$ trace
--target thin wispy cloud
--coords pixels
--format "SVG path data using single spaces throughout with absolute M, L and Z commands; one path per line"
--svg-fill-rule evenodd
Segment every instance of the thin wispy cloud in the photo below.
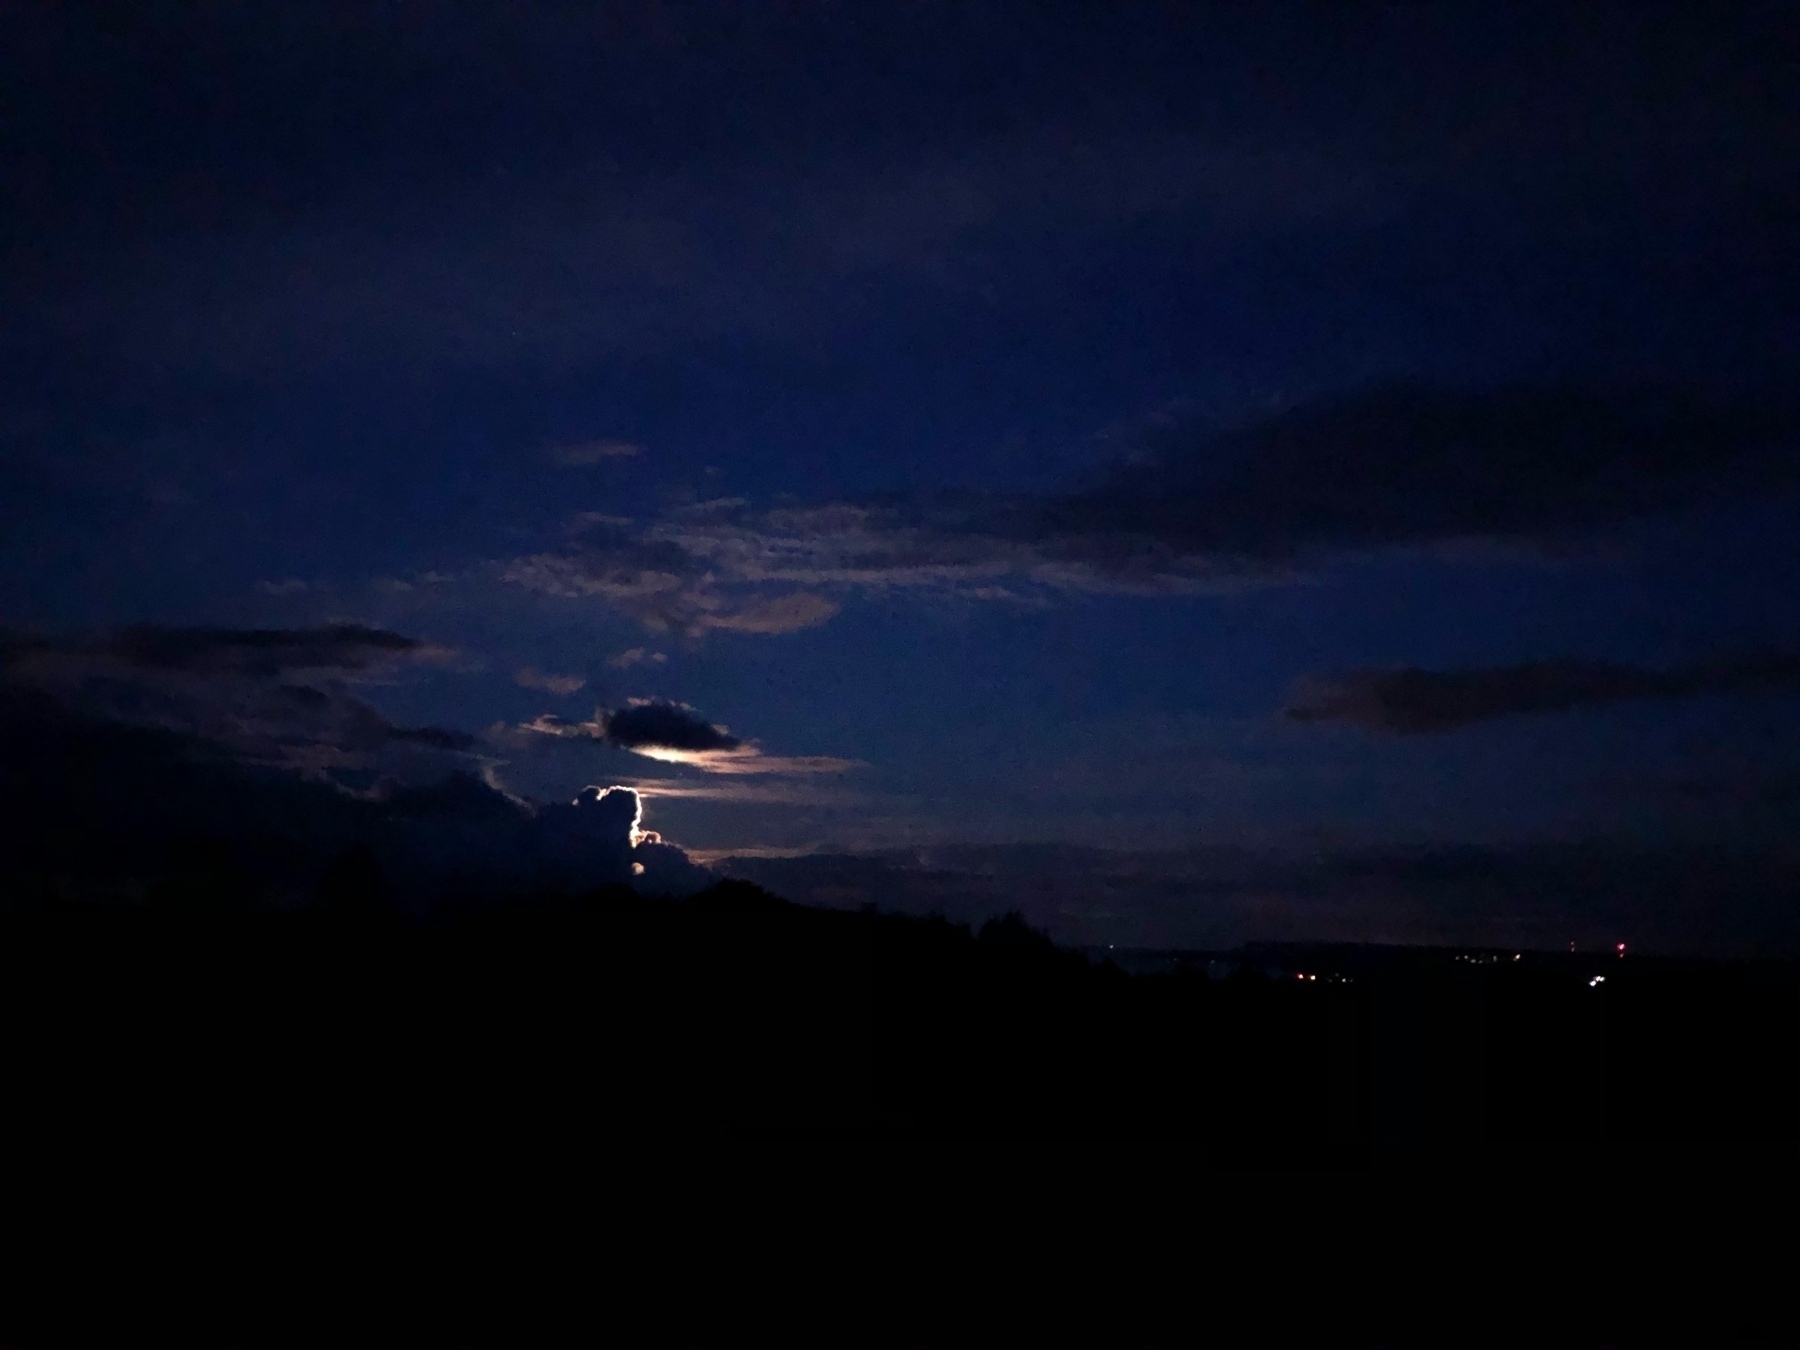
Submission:
M 644 453 L 642 446 L 622 440 L 593 440 L 554 447 L 548 451 L 549 458 L 557 465 L 565 468 L 590 467 L 606 461 L 639 457 Z
M 1178 556 L 1164 548 L 1117 549 L 1105 560 L 1076 556 L 1023 534 L 1019 502 L 970 497 L 959 500 L 870 505 L 843 503 L 814 508 L 759 511 L 737 500 L 679 509 L 641 525 L 612 519 L 577 522 L 568 549 L 515 558 L 501 570 L 508 582 L 555 596 L 599 599 L 654 630 L 700 638 L 715 630 L 776 636 L 824 625 L 841 610 L 844 596 L 902 592 L 984 602 L 1039 604 L 1047 593 L 1189 594 L 1238 589 L 1267 581 L 1207 558 Z
M 688 751 L 651 747 L 635 748 L 633 752 L 663 762 L 696 768 L 706 773 L 725 776 L 838 774 L 863 766 L 861 761 L 829 756 L 778 756 L 765 754 L 757 746 L 747 745 L 732 750 Z
M 531 667 L 525 667 L 515 673 L 514 682 L 523 688 L 540 690 L 562 696 L 572 695 L 584 687 L 587 681 L 581 676 L 548 674 Z
M 782 780 L 736 779 L 718 779 L 632 778 L 626 783 L 646 799 L 684 800 L 747 806 L 769 805 L 850 808 L 866 806 L 873 800 L 869 795 L 815 779 Z
M 640 647 L 629 649 L 608 659 L 607 666 L 616 669 L 628 669 L 641 664 L 666 664 L 667 656 L 661 652 L 652 652 L 645 648 Z

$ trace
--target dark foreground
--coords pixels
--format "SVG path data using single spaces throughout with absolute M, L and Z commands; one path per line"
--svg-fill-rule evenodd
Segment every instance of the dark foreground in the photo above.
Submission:
M 1800 1140 L 1800 990 L 1794 965 L 1301 947 L 1252 949 L 1228 964 L 1170 961 L 1164 973 L 1132 975 L 1053 945 L 1012 918 L 973 933 L 940 920 L 803 909 L 741 883 L 725 883 L 687 901 L 649 900 L 622 889 L 416 919 L 357 908 L 191 912 L 178 905 L 10 915 L 3 936 L 6 1053 L 18 1089 L 67 1131 L 128 1116 L 144 1127 L 309 1131 L 421 1131 L 444 1137 L 748 1136 L 1157 1137 L 1206 1141 L 1218 1156 L 1285 1163 L 1357 1160 L 1389 1149 L 1515 1142 Z
M 7 915 L 0 966 L 12 1185 L 36 1192 L 39 1218 L 13 1229 L 58 1271 L 104 1270 L 108 1289 L 52 1305 L 14 1301 L 8 1341 L 421 1341 L 974 1340 L 1086 1342 L 1233 1340 L 1785 1342 L 1779 1276 L 1792 1236 L 1756 1245 L 1715 1216 L 1682 1234 L 1735 1254 L 1726 1274 L 1704 1277 L 1661 1238 L 1630 1250 L 1628 1285 L 1610 1273 L 1641 1212 L 1668 1226 L 1678 1203 L 1787 1202 L 1799 1125 L 1800 997 L 1793 965 L 1617 961 L 1534 958 L 1470 961 L 1452 953 L 1265 950 L 1221 979 L 1188 962 L 1139 976 L 1054 947 L 1014 920 L 971 932 L 940 921 L 804 909 L 732 882 L 685 901 L 648 901 L 623 890 L 408 919 L 357 900 L 288 913 L 171 904 Z M 712 1291 L 659 1301 L 645 1291 L 678 1273 Z M 372 1296 L 388 1321 L 357 1320 L 344 1288 Z M 150 1293 L 119 1294 L 118 1263 L 148 1280 Z M 1427 1315 L 1441 1297 L 1471 1304 L 1451 1323 Z M 1517 1244 L 1496 1235 L 1535 1214 L 1537 1231 Z M 1269 1279 L 1311 1291 L 1265 1301 Z M 306 1261 L 350 1261 L 329 1279 Z M 437 1282 L 409 1284 L 422 1259 Z

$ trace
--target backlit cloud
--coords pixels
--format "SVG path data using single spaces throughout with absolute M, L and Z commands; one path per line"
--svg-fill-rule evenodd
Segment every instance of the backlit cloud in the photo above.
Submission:
M 687 705 L 655 700 L 634 700 L 627 706 L 604 715 L 605 737 L 613 745 L 637 751 L 664 750 L 690 752 L 728 752 L 743 749 L 743 742 L 720 727 L 704 722 Z
M 705 722 L 687 705 L 658 700 L 634 700 L 625 707 L 611 711 L 599 710 L 591 721 L 569 722 L 547 713 L 524 725 L 522 730 L 550 736 L 596 740 L 660 762 L 691 767 L 708 774 L 729 776 L 836 774 L 859 766 L 861 762 L 829 756 L 778 756 L 765 754 L 758 746 L 731 734 L 726 728 Z

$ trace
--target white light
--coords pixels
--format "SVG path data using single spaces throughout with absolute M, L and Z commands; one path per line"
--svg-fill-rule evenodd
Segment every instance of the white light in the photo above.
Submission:
M 1596 987 L 1600 984 L 1604 982 L 1606 977 L 1598 975 L 1590 979 L 1589 984 L 1590 988 Z

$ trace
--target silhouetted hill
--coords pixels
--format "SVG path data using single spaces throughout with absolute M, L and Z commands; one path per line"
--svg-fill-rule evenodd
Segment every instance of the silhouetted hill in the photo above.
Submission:
M 1339 978 L 1317 952 L 1247 953 L 1220 979 L 1194 962 L 1139 976 L 1054 945 L 1013 915 L 972 930 L 938 919 L 796 907 L 746 883 L 721 883 L 686 900 L 646 898 L 620 886 L 579 895 L 531 894 L 407 915 L 371 854 L 353 849 L 329 872 L 315 902 L 290 912 L 234 901 L 224 872 L 121 905 L 43 906 L 4 919 L 6 1052 L 52 1133 L 79 1132 L 153 1095 L 176 1120 L 232 1116 L 253 1132 L 329 1130 L 350 1111 L 364 1128 L 494 1140 L 520 1135 L 725 1137 L 763 1131 L 894 1136 L 1160 1136 L 1203 1140 L 1216 1156 L 1304 1161 L 1355 1158 L 1374 1150 L 1512 1141 L 1791 1137 L 1796 1133 L 1797 985 L 1791 964 L 1613 962 L 1598 982 L 1587 965 L 1459 961 L 1449 953 L 1394 953 Z
M 470 894 L 418 909 L 368 846 L 352 843 L 292 905 L 198 846 L 143 895 L 47 897 L 0 914 L 0 1045 L 16 1229 L 26 1245 L 0 1329 L 25 1342 L 738 1343 L 755 1334 L 790 1343 L 926 1342 L 974 1325 L 973 1339 L 1044 1344 L 1193 1340 L 1330 1339 L 1351 1324 L 1384 1343 L 1454 1341 L 1454 1325 L 1388 1293 L 1396 1270 L 1437 1287 L 1506 1292 L 1489 1325 L 1524 1343 L 1548 1325 L 1595 1343 L 1645 1325 L 1673 1339 L 1775 1344 L 1778 1257 L 1729 1226 L 1727 1282 L 1699 1286 L 1647 1235 L 1633 1249 L 1641 1291 L 1678 1277 L 1686 1302 L 1619 1306 L 1617 1285 L 1592 1286 L 1593 1209 L 1609 1194 L 1655 1214 L 1676 1191 L 1669 1149 L 1731 1160 L 1759 1196 L 1781 1182 L 1743 1160 L 1792 1154 L 1800 1003 L 1792 964 L 1613 962 L 1599 985 L 1586 963 L 1457 961 L 1458 953 L 1385 949 L 1333 968 L 1317 948 L 1242 951 L 1218 966 L 1182 958 L 1140 975 L 1053 944 L 1014 914 L 974 928 L 935 918 L 795 905 L 745 882 L 722 882 L 685 899 L 646 897 L 625 886 Z M 1450 1160 L 1457 1193 L 1400 1242 L 1377 1237 L 1399 1194 L 1380 1169 L 1403 1163 L 1440 1177 Z M 1486 1216 L 1511 1193 L 1534 1225 L 1515 1243 Z M 109 1297 L 60 1296 L 47 1281 L 105 1270 Z M 1546 1208 L 1550 1184 L 1584 1206 L 1578 1230 Z M 1211 1282 L 1192 1295 L 1194 1241 L 1211 1243 Z M 1229 1208 L 1209 1170 L 1250 1165 Z M 1636 1145 L 1651 1166 L 1612 1176 L 1614 1154 Z M 1371 1192 L 1346 1198 L 1334 1179 L 1367 1172 Z M 1016 1283 L 1006 1262 L 1044 1262 L 1036 1282 Z M 1124 1276 L 1096 1285 L 1090 1247 Z M 1300 1279 L 1310 1293 L 1291 1307 L 1274 1292 Z M 1457 1232 L 1488 1232 L 1483 1249 L 1448 1240 Z M 1268 1168 L 1305 1170 L 1278 1189 Z

